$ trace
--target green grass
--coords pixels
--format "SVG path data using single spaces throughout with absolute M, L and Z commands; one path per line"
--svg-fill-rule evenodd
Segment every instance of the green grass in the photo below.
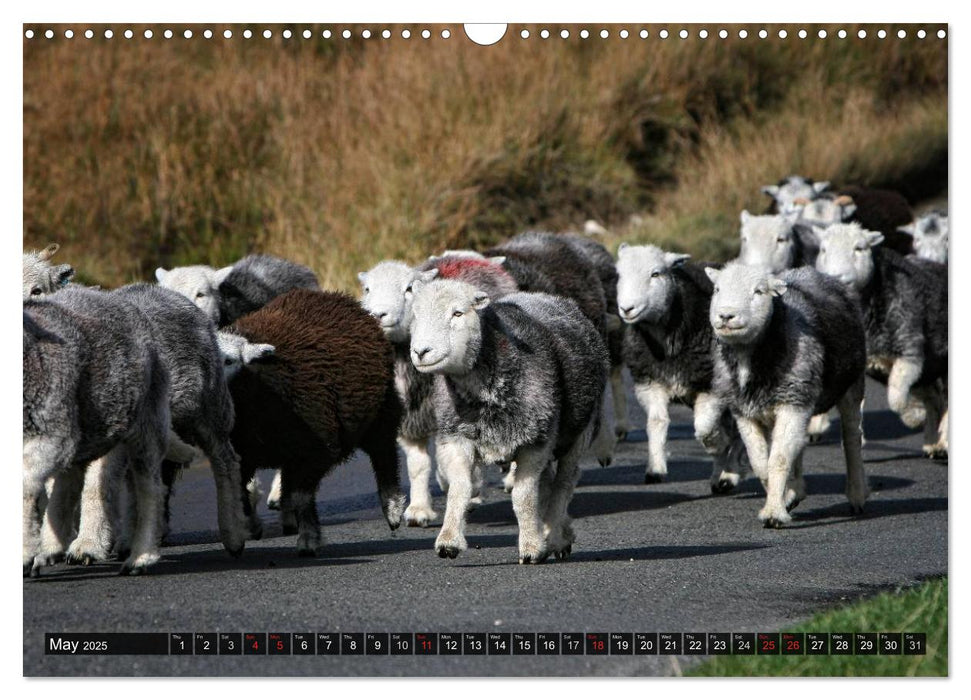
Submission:
M 784 630 L 794 632 L 925 632 L 927 636 L 927 654 L 922 656 L 732 656 L 714 658 L 688 671 L 685 675 L 696 676 L 941 676 L 948 676 L 948 582 L 947 577 L 928 581 L 916 587 L 888 593 L 819 614 L 803 624 Z

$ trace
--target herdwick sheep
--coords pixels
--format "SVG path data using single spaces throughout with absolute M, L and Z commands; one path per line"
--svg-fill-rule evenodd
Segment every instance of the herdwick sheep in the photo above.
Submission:
M 516 283 L 501 266 L 502 259 L 487 260 L 476 253 L 467 254 L 446 252 L 443 256 L 431 258 L 416 269 L 397 261 L 386 261 L 358 275 L 362 288 L 361 305 L 377 319 L 393 348 L 395 361 L 395 385 L 403 406 L 399 443 L 404 452 L 411 486 L 409 504 L 403 516 L 409 526 L 425 527 L 438 517 L 432 506 L 430 488 L 432 465 L 427 442 L 435 435 L 436 426 L 432 396 L 433 377 L 419 373 L 410 361 L 410 326 L 412 321 L 413 285 L 419 281 L 429 281 L 437 277 L 464 281 L 484 290 L 494 299 L 516 290 Z M 443 491 L 449 488 L 444 475 L 439 469 L 436 476 Z
M 853 186 L 849 186 L 834 192 L 825 193 L 811 200 L 797 200 L 795 204 L 802 223 L 811 226 L 825 227 L 831 224 L 857 222 L 864 228 L 884 235 L 884 248 L 892 248 L 904 256 L 912 252 L 912 241 L 905 231 L 900 230 L 914 220 L 913 214 L 909 204 L 903 196 L 895 191 Z
M 69 264 L 51 265 L 50 260 L 60 247 L 56 244 L 51 244 L 41 251 L 23 254 L 23 298 L 37 297 L 46 294 L 51 294 L 66 285 L 76 272 Z
M 177 457 L 188 449 L 190 458 L 193 452 L 184 442 L 198 446 L 209 459 L 216 486 L 218 519 L 220 536 L 226 550 L 235 556 L 242 551 L 247 532 L 244 516 L 248 511 L 240 499 L 240 476 L 238 459 L 229 440 L 234 415 L 232 402 L 225 381 L 214 330 L 204 313 L 178 293 L 149 284 L 132 284 L 104 294 L 110 298 L 118 299 L 139 310 L 148 320 L 150 337 L 170 378 L 169 409 L 172 436 L 168 441 L 166 459 L 162 466 L 164 523 L 167 527 L 168 502 L 174 473 L 187 459 Z M 102 465 L 97 463 L 89 467 L 81 497 L 81 514 L 78 534 L 67 549 L 67 561 L 84 564 L 107 559 L 113 534 L 120 552 L 127 550 L 128 534 L 124 519 L 114 524 L 108 510 L 116 496 L 107 491 L 115 484 L 111 479 L 99 479 L 98 472 Z M 254 521 L 250 534 L 257 539 L 261 533 Z
M 741 227 L 740 232 L 741 246 L 739 259 L 743 264 L 763 266 L 776 273 L 786 269 L 807 265 L 813 266 L 818 249 L 818 242 L 810 228 L 796 223 L 796 214 L 792 213 L 785 215 L 753 215 L 743 210 L 740 215 Z
M 245 257 L 232 265 L 218 269 L 203 265 L 191 266 L 166 270 L 160 267 L 156 271 L 156 278 L 161 286 L 177 291 L 190 299 L 205 312 L 212 322 L 219 327 L 229 325 L 242 316 L 260 308 L 276 297 L 293 289 L 320 289 L 315 274 L 304 266 L 269 255 L 257 254 Z
M 122 299 L 77 287 L 60 292 L 56 298 L 23 302 L 23 574 L 39 575 L 40 566 L 50 561 L 48 552 L 41 551 L 42 512 L 38 509 L 47 479 L 55 477 L 43 524 L 45 529 L 68 527 L 67 531 L 54 532 L 48 539 L 66 542 L 70 536 L 75 495 L 80 489 L 89 462 L 104 461 L 103 479 L 116 480 L 123 478 L 123 464 L 130 464 L 137 515 L 130 555 L 124 563 L 120 573 L 140 574 L 159 559 L 161 496 L 160 468 L 169 430 L 169 375 L 152 339 L 150 322 L 142 312 Z
M 841 415 L 842 438 L 847 470 L 846 493 L 853 513 L 861 512 L 868 493 L 862 459 L 861 404 L 864 396 L 865 336 L 856 295 L 837 282 L 806 266 L 785 271 L 776 276 L 762 268 L 729 263 L 721 270 L 706 267 L 706 272 L 715 285 L 710 307 L 710 321 L 716 335 L 714 390 L 729 403 L 747 450 L 749 462 L 766 489 L 766 502 L 758 516 L 766 527 L 779 527 L 792 520 L 789 512 L 806 496 L 801 463 L 809 418 L 837 406 Z
M 861 300 L 866 333 L 868 370 L 871 375 L 887 382 L 889 406 L 911 427 L 919 426 L 919 417 L 907 410 L 912 394 L 923 402 L 926 410 L 924 444 L 924 452 L 931 457 L 945 456 L 947 449 L 947 400 L 941 389 L 947 385 L 948 365 L 948 302 L 947 267 L 928 261 L 916 265 L 894 251 L 882 248 L 883 234 L 868 231 L 855 222 L 816 229 L 822 243 L 816 268 L 856 290 Z
M 623 380 L 623 349 L 624 325 L 620 318 L 617 306 L 617 295 L 618 273 L 614 258 L 603 245 L 588 236 L 601 234 L 606 231 L 593 229 L 588 220 L 585 230 L 586 235 L 567 233 L 561 235 L 579 249 L 594 266 L 601 283 L 605 295 L 606 311 L 607 344 L 611 367 L 610 376 L 611 397 L 613 401 L 614 431 L 619 440 L 624 440 L 630 429 L 626 392 Z
M 589 256 L 589 250 L 579 246 L 574 238 L 546 232 L 526 232 L 517 235 L 503 243 L 482 253 L 486 256 L 501 256 L 505 258 L 503 265 L 515 279 L 521 291 L 544 293 L 563 296 L 574 300 L 584 315 L 591 321 L 607 345 L 608 341 L 607 302 L 596 264 Z M 602 402 L 600 423 L 592 449 L 594 455 L 602 466 L 610 465 L 617 438 Z
M 818 239 L 810 227 L 799 220 L 798 205 L 805 202 L 801 197 L 787 204 L 788 213 L 784 215 L 768 215 L 754 216 L 745 211 L 741 212 L 741 247 L 739 259 L 743 264 L 764 266 L 774 273 L 801 266 L 814 266 L 819 246 Z M 810 442 L 817 442 L 828 429 L 831 423 L 827 414 L 812 417 L 808 430 Z M 802 210 L 833 201 L 828 192 L 820 192 Z
M 767 213 L 773 214 L 778 213 L 787 214 L 793 211 L 795 199 L 810 200 L 814 199 L 829 188 L 830 183 L 827 181 L 815 182 L 810 178 L 794 175 L 782 179 L 775 185 L 768 185 L 761 188 L 762 193 L 771 197 L 773 201 Z
M 912 237 L 912 246 L 915 258 L 943 264 L 948 263 L 949 221 L 947 214 L 942 211 L 934 210 L 918 218 L 912 223 L 899 229 L 903 233 Z
M 402 408 L 394 386 L 393 350 L 375 320 L 353 299 L 345 294 L 298 289 L 279 296 L 264 307 L 241 318 L 218 337 L 236 414 L 231 440 L 240 457 L 244 483 L 249 481 L 257 468 L 279 467 L 282 475 L 281 510 L 293 512 L 298 530 L 297 551 L 302 556 L 314 556 L 321 542 L 315 495 L 321 478 L 360 448 L 370 457 L 385 518 L 393 530 L 399 526 L 406 499 L 400 489 L 396 440 Z
M 666 445 L 669 423 L 668 404 L 677 399 L 694 409 L 696 436 L 714 461 L 710 487 L 714 493 L 728 492 L 739 482 L 740 470 L 732 467 L 732 458 L 739 459 L 742 446 L 735 443 L 735 455 L 731 454 L 736 431 L 727 408 L 713 392 L 712 330 L 708 320 L 712 286 L 702 267 L 688 262 L 690 256 L 666 252 L 654 246 L 630 246 L 622 243 L 618 252 L 617 304 L 626 327 L 624 338 L 624 360 L 634 379 L 636 396 L 647 414 L 648 464 L 644 479 L 647 484 L 665 480 L 667 473 Z
M 512 505 L 519 524 L 519 563 L 542 563 L 551 553 L 558 558 L 569 556 L 575 537 L 566 511 L 579 475 L 578 462 L 597 427 L 608 369 L 607 350 L 601 336 L 572 300 L 543 294 L 517 293 L 492 303 L 485 293 L 457 280 L 437 280 L 416 285 L 411 332 L 411 358 L 419 372 L 436 375 L 433 398 L 438 429 L 436 440 L 439 468 L 446 472 L 449 486 L 445 518 L 434 548 L 439 556 L 453 558 L 468 547 L 464 534 L 466 511 L 473 492 L 473 475 L 478 464 L 515 462 Z

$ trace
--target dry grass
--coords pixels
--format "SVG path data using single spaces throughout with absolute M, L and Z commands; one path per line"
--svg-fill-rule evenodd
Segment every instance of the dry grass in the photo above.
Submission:
M 24 246 L 57 241 L 87 280 L 113 284 L 148 277 L 155 266 L 205 261 L 221 265 L 255 249 L 289 257 L 314 267 L 327 287 L 354 288 L 354 273 L 386 256 L 417 260 L 446 246 L 483 246 L 531 225 L 560 229 L 596 217 L 627 237 L 658 239 L 705 257 L 724 256 L 733 242 L 734 221 L 740 207 L 762 208 L 757 187 L 795 170 L 833 179 L 885 183 L 912 178 L 946 150 L 946 43 L 936 41 L 761 41 L 519 40 L 516 26 L 497 47 L 475 47 L 453 27 L 453 40 L 168 40 L 24 42 Z M 634 213 L 644 217 L 639 226 L 627 225 Z

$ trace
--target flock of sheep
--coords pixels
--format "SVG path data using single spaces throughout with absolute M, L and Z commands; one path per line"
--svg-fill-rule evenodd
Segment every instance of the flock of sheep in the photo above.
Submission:
M 437 519 L 429 490 L 433 472 L 448 498 L 435 552 L 451 559 L 466 549 L 466 513 L 480 498 L 483 469 L 499 466 L 519 525 L 518 561 L 533 563 L 569 556 L 575 537 L 568 511 L 582 456 L 589 451 L 605 466 L 630 427 L 622 377 L 627 366 L 647 418 L 647 484 L 665 479 L 670 402 L 692 406 L 696 436 L 713 460 L 711 491 L 729 492 L 750 468 L 767 490 L 759 518 L 766 527 L 782 527 L 806 493 L 802 472 L 803 448 L 826 429 L 831 408 L 839 411 L 847 474 L 846 494 L 853 512 L 861 512 L 867 497 L 861 419 L 865 373 L 886 382 L 890 407 L 910 426 L 924 425 L 924 453 L 935 458 L 947 454 L 947 215 L 936 211 L 915 220 L 906 201 L 896 193 L 857 187 L 832 192 L 827 184 L 793 176 L 763 190 L 774 199 L 767 215 L 741 214 L 741 254 L 737 261 L 701 264 L 651 245 L 621 245 L 615 260 L 589 230 L 584 234 L 523 233 L 485 251 L 447 251 L 415 267 L 388 260 L 361 274 L 362 299 L 320 289 L 314 273 L 298 264 L 258 254 L 221 269 L 199 266 L 156 271 L 157 284 L 132 284 L 109 292 L 73 284 L 71 266 L 50 263 L 57 246 L 23 256 L 23 560 L 25 576 L 64 558 L 76 564 L 123 558 L 122 573 L 141 573 L 158 560 L 175 475 L 202 450 L 213 467 L 220 539 L 234 557 L 263 530 L 256 513 L 259 468 L 278 469 L 267 503 L 280 511 L 285 533 L 296 534 L 298 554 L 314 556 L 322 543 L 314 496 L 321 478 L 359 448 L 370 457 L 388 526 L 427 526 Z M 398 446 L 405 452 L 411 498 L 400 490 Z

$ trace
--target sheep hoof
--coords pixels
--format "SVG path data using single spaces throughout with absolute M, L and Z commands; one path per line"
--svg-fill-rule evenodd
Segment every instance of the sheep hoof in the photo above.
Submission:
M 598 458 L 598 462 L 602 468 L 609 467 L 612 462 L 612 457 L 610 456 Z
M 283 524 L 283 535 L 292 535 L 297 534 L 298 530 L 297 526 L 295 525 Z
M 66 557 L 66 562 L 73 565 L 89 566 L 96 561 L 98 561 L 98 557 L 88 552 L 73 552 L 69 551 Z
M 38 578 L 40 575 L 40 567 L 28 563 L 25 567 L 25 573 L 29 574 L 29 578 Z
M 763 523 L 763 527 L 767 529 L 781 529 L 785 523 L 781 519 L 773 518 L 767 518 Z
M 567 546 L 558 551 L 554 552 L 555 559 L 561 561 L 567 559 L 571 555 L 572 551 L 572 545 L 567 545 Z
M 454 559 L 459 555 L 460 551 L 459 547 L 441 545 L 436 548 L 436 552 L 440 558 Z
M 864 507 L 861 503 L 860 505 L 850 503 L 850 511 L 851 515 L 856 516 L 862 515 L 864 511 Z
M 243 552 L 244 547 L 241 545 L 236 548 L 227 548 L 227 551 L 231 557 L 236 558 L 240 558 Z
M 521 556 L 519 560 L 519 564 L 540 564 L 546 561 L 549 555 L 549 552 L 540 552 L 536 554 L 526 554 Z
M 617 442 L 621 442 L 626 441 L 628 434 L 628 429 L 616 428 L 615 430 L 615 434 Z
M 280 503 L 279 499 L 272 498 L 267 500 L 267 507 L 269 510 L 273 510 L 280 511 Z
M 407 526 L 412 527 L 427 527 L 431 522 L 437 518 L 437 513 L 429 506 L 425 506 L 412 504 L 405 510 L 404 517 Z
M 257 521 L 250 523 L 249 530 L 249 538 L 253 540 L 260 540 L 263 535 L 263 527 L 262 522 Z
M 727 494 L 734 490 L 736 484 L 727 479 L 720 479 L 716 482 L 712 482 L 710 486 L 712 494 L 719 495 Z
M 23 563 L 23 577 L 34 577 L 32 573 L 33 563 L 32 561 L 28 561 Z
M 822 438 L 822 434 L 812 433 L 808 433 L 808 442 L 811 444 L 815 444 L 820 442 Z
M 926 457 L 933 460 L 946 460 L 948 457 L 948 449 L 939 445 L 923 445 L 923 452 Z
M 644 477 L 644 484 L 654 484 L 663 483 L 666 479 L 666 474 L 659 474 L 647 472 Z
M 787 512 L 791 512 L 802 502 L 803 498 L 795 498 L 791 503 L 787 504 L 786 509 L 787 507 Z

